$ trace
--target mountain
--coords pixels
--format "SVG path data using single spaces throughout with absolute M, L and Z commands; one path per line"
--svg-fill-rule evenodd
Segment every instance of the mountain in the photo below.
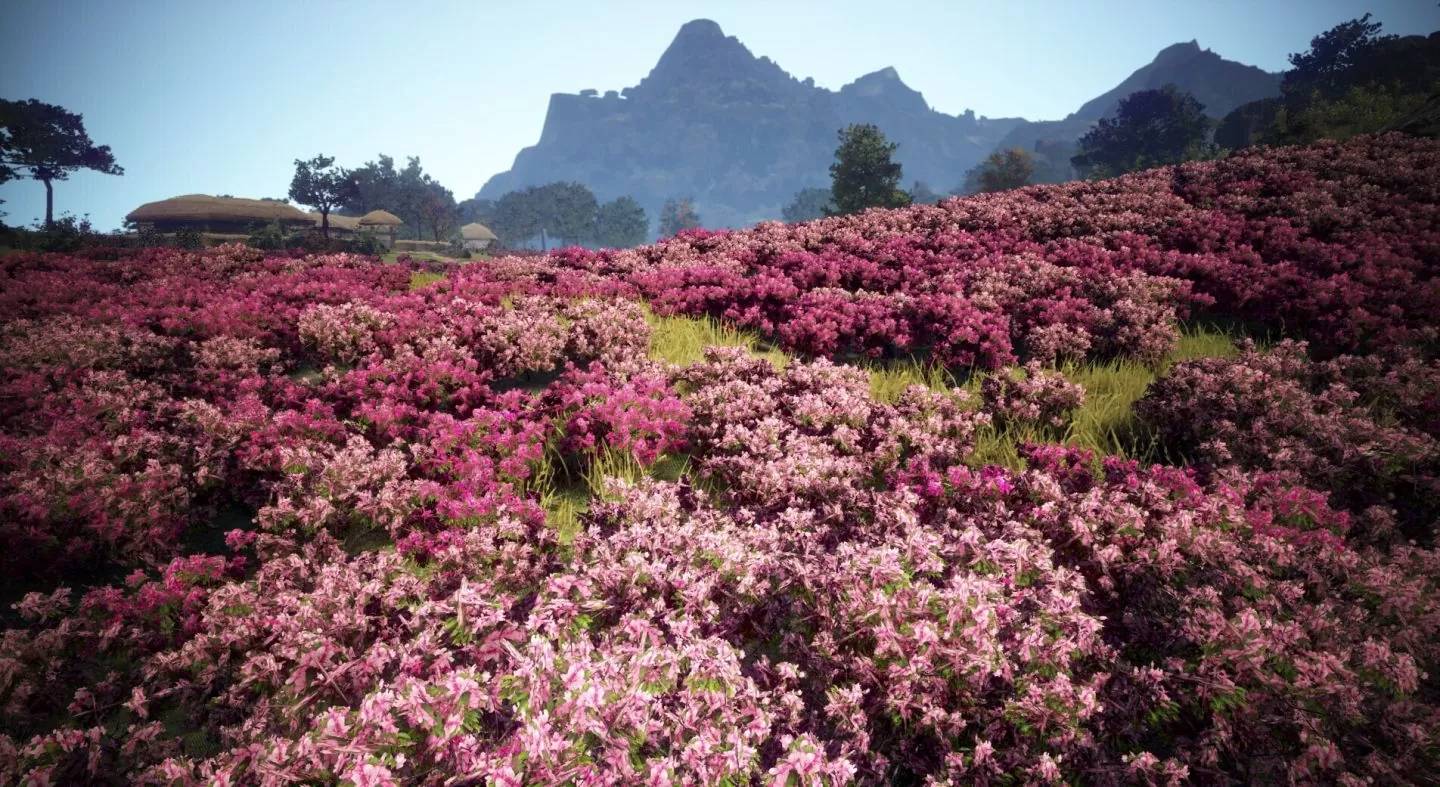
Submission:
M 683 25 L 652 71 L 635 86 L 618 91 L 552 94 L 540 140 L 517 155 L 511 169 L 491 177 L 477 196 L 493 200 L 512 190 L 559 180 L 584 182 L 602 201 L 630 194 L 655 218 L 667 197 L 690 196 L 707 227 L 741 226 L 780 215 L 782 207 L 802 188 L 827 185 L 839 128 L 852 123 L 874 123 L 899 147 L 896 154 L 904 170 L 906 187 L 918 179 L 941 191 L 961 183 L 967 171 L 995 149 L 1019 145 L 1065 164 L 1051 179 L 1068 174 L 1068 147 L 1096 120 L 1113 111 L 1121 98 L 1136 90 L 1173 83 L 1195 94 L 1216 117 L 1249 100 L 1278 94 L 1280 76 L 1224 59 L 1192 42 L 1166 47 L 1152 62 L 1062 121 L 1030 122 L 1020 118 L 986 118 L 968 110 L 958 116 L 936 111 L 890 67 L 865 75 L 835 91 L 795 78 L 767 57 L 757 57 L 713 21 L 701 19 Z
M 1045 180 L 1064 180 L 1070 177 L 1069 158 L 1079 138 L 1097 121 L 1114 113 L 1122 99 L 1136 91 L 1159 88 L 1171 83 L 1195 96 L 1210 117 L 1220 119 L 1241 104 L 1279 95 L 1281 75 L 1223 58 L 1193 41 L 1171 45 L 1160 51 L 1152 62 L 1135 71 L 1114 88 L 1087 102 L 1063 120 L 1018 123 L 998 144 L 999 148 L 1019 147 L 1038 153 Z
M 781 209 L 801 188 L 827 185 L 839 128 L 853 122 L 874 122 L 896 143 L 908 186 L 917 178 L 938 189 L 950 189 L 1022 119 L 979 118 L 971 111 L 955 116 L 936 111 L 890 67 L 868 74 L 834 92 L 793 77 L 768 58 L 756 56 L 710 19 L 685 23 L 649 75 L 626 90 L 552 95 L 539 142 L 519 152 L 511 169 L 491 177 L 478 196 L 493 199 L 515 189 L 558 180 L 574 180 L 588 185 L 602 201 L 629 193 L 655 217 L 666 198 L 691 195 L 706 226 L 743 226 L 760 219 L 780 217 Z

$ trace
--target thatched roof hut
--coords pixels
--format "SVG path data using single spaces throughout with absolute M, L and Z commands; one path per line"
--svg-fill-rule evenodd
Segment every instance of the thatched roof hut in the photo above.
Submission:
M 331 232 L 338 232 L 342 234 L 354 234 L 359 232 L 361 221 L 359 217 L 344 216 L 332 212 L 328 217 L 328 222 Z M 308 215 L 312 218 L 314 226 L 318 229 L 322 227 L 322 214 L 317 211 L 310 211 Z
M 397 227 L 404 224 L 403 220 L 393 214 L 383 210 L 373 210 L 361 217 L 358 222 L 360 226 L 365 227 L 377 226 L 382 227 Z
M 459 229 L 464 248 L 471 250 L 483 250 L 487 248 L 499 238 L 485 225 L 476 222 L 464 225 Z
M 257 226 L 278 222 L 283 225 L 310 225 L 312 220 L 307 214 L 286 202 L 192 194 L 144 204 L 126 215 L 128 221 L 152 225 L 154 229 L 162 231 L 185 229 L 213 232 L 246 232 Z
M 499 238 L 485 225 L 476 222 L 464 225 L 460 229 L 461 238 L 466 241 L 479 240 L 495 241 Z

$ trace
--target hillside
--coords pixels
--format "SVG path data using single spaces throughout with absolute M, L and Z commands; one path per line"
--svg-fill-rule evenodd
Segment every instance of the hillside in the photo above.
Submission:
M 522 784 L 1427 784 L 1440 767 L 1440 331 L 1440 142 L 1395 134 L 1301 147 L 1254 147 L 1220 160 L 793 224 L 683 233 L 655 244 L 425 267 L 350 254 L 282 255 L 232 245 L 204 250 L 101 248 L 0 259 L 0 602 L 17 601 L 0 624 L 0 784 L 318 784 L 381 785 Z
M 1068 159 L 1077 140 L 1098 120 L 1114 112 L 1123 98 L 1137 91 L 1159 88 L 1171 83 L 1195 96 L 1210 117 L 1219 119 L 1240 105 L 1260 99 L 1279 95 L 1281 75 L 1223 58 L 1192 40 L 1164 48 L 1152 62 L 1137 70 L 1111 90 L 1089 101 L 1062 120 L 1020 123 L 997 144 L 1002 148 L 1018 147 L 1039 153 L 1047 165 L 1046 180 L 1068 180 L 1070 171 Z
M 754 56 L 742 43 L 708 19 L 685 24 L 647 77 L 619 93 L 552 95 L 540 141 L 519 153 L 512 168 L 491 178 L 480 191 L 481 197 L 496 198 L 516 188 L 558 180 L 577 180 L 589 186 L 602 200 L 625 194 L 634 195 L 654 217 L 666 197 L 692 195 L 708 226 L 737 226 L 779 216 L 781 207 L 801 188 L 826 184 L 838 128 L 853 122 L 875 122 L 897 143 L 908 182 L 920 178 L 938 189 L 951 187 L 1021 120 L 978 117 L 970 111 L 954 117 L 931 109 L 921 94 L 908 87 L 892 67 L 868 74 L 834 92 L 794 77 L 767 58 Z
M 1089 125 L 1107 113 L 1129 92 L 1172 82 L 1196 94 L 1211 113 L 1223 114 L 1239 104 L 1278 93 L 1278 75 L 1223 59 L 1194 42 L 1172 45 L 1113 89 L 1087 102 L 1064 121 L 1028 122 L 1019 118 L 986 118 L 969 111 L 953 116 L 935 110 L 890 67 L 865 75 L 835 92 L 796 78 L 768 58 L 755 55 L 711 20 L 695 20 L 683 26 L 648 76 L 626 90 L 552 95 L 539 142 L 519 152 L 511 169 L 493 176 L 478 194 L 493 200 L 514 189 L 560 180 L 584 182 L 602 200 L 628 194 L 637 198 L 653 218 L 666 197 L 692 195 L 707 227 L 741 226 L 780 215 L 781 209 L 800 188 L 826 184 L 838 129 L 850 123 L 875 123 L 899 146 L 897 157 L 904 167 L 906 187 L 918 179 L 943 192 L 962 182 L 965 172 L 999 146 L 1072 143 Z

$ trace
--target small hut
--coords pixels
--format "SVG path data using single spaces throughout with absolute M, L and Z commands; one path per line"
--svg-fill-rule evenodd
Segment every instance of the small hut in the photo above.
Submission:
M 331 237 L 336 237 L 344 239 L 352 238 L 361 232 L 360 218 L 340 215 L 332 212 L 328 217 L 329 228 Z M 313 219 L 314 233 L 319 234 L 323 231 L 321 213 L 317 211 L 310 211 L 308 215 Z
M 144 228 L 163 233 L 168 233 L 188 230 L 198 232 L 212 240 L 242 240 L 254 230 L 272 223 L 279 223 L 285 231 L 306 228 L 312 224 L 311 216 L 288 203 L 278 201 L 192 194 L 144 204 L 129 213 L 125 218 Z
M 469 251 L 483 251 L 498 240 L 497 236 L 486 226 L 477 222 L 464 225 L 460 229 L 461 238 L 465 249 Z
M 373 210 L 360 218 L 358 224 L 361 231 L 372 231 L 388 250 L 394 247 L 398 227 L 403 225 L 403 220 L 393 214 L 383 210 Z

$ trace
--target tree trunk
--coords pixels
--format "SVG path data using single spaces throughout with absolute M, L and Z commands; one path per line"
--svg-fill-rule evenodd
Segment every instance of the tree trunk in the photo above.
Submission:
M 329 228 L 328 219 L 329 209 L 322 209 L 322 235 L 328 244 L 329 236 Z
M 541 246 L 541 250 L 542 252 L 546 251 L 546 230 L 542 227 L 540 232 Z
M 48 230 L 53 224 L 53 188 L 52 181 L 48 178 L 42 180 L 46 189 L 46 203 L 45 226 Z

